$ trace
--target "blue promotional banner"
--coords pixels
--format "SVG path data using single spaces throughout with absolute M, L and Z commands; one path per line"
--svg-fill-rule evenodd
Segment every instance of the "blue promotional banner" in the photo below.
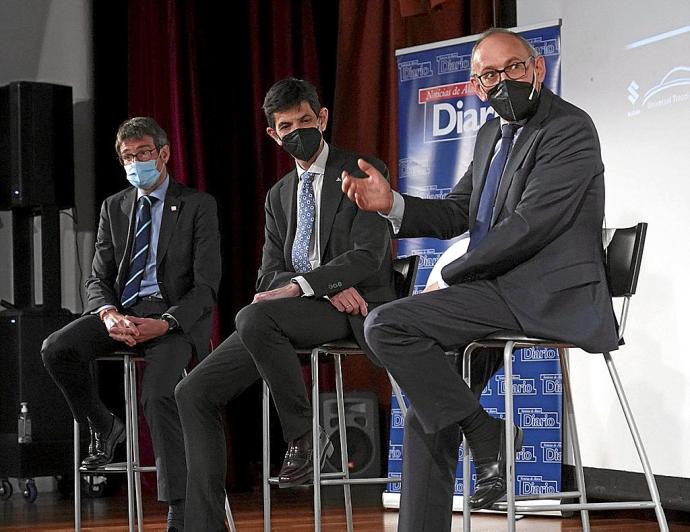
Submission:
M 470 62 L 472 48 L 478 36 L 397 50 L 399 89 L 399 188 L 401 192 L 424 198 L 443 198 L 449 193 L 471 163 L 476 135 L 481 126 L 496 115 L 492 107 L 479 99 L 470 86 Z M 513 391 L 516 422 L 525 430 L 525 443 L 517 458 L 516 493 L 521 494 L 548 493 L 560 490 L 561 445 L 561 377 L 557 351 L 553 349 L 524 349 L 515 352 Z M 451 241 L 423 238 L 401 239 L 398 244 L 399 256 L 414 254 L 420 255 L 419 271 L 415 284 L 415 293 L 423 290 L 427 283 L 434 280 L 443 265 L 463 252 L 467 248 L 468 236 L 464 235 Z M 547 74 L 544 84 L 555 93 L 560 94 L 560 25 L 516 29 L 545 57 Z M 403 418 L 394 396 L 392 401 L 388 475 L 392 480 L 384 496 L 384 506 L 397 507 L 397 495 L 401 489 L 400 478 L 403 453 Z M 489 413 L 497 417 L 504 417 L 505 380 L 502 371 L 493 377 L 482 394 L 482 403 Z M 463 494 L 462 469 L 459 461 L 455 489 L 457 497 Z

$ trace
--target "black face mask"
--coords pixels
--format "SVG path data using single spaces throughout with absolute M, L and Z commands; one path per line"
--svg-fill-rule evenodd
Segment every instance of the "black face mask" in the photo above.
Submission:
M 296 159 L 302 161 L 307 161 L 311 159 L 318 150 L 321 144 L 322 134 L 320 130 L 314 126 L 310 128 L 299 128 L 294 130 L 282 138 L 282 146 L 285 151 Z
M 506 79 L 491 89 L 488 95 L 490 103 L 499 116 L 510 122 L 516 122 L 529 118 L 533 115 L 537 108 L 539 100 L 539 93 L 534 87 L 532 83 L 515 81 Z

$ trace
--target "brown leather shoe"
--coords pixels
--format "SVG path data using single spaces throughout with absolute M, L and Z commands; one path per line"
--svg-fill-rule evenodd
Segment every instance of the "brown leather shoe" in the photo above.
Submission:
M 289 442 L 288 447 L 283 464 L 278 476 L 278 483 L 279 487 L 283 488 L 306 484 L 310 483 L 313 478 L 313 455 L 312 432 L 310 431 L 300 437 Z M 325 461 L 333 452 L 333 445 L 323 428 L 320 428 L 319 441 L 319 445 L 321 452 L 319 462 L 321 469 L 325 463 Z

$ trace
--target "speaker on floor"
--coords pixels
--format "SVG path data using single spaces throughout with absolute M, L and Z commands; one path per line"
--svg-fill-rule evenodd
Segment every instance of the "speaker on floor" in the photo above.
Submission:
M 41 82 L 18 81 L 0 87 L 0 184 L 0 210 L 28 207 L 55 206 L 61 209 L 74 206 L 74 148 L 72 87 Z
M 351 478 L 379 477 L 381 473 L 381 457 L 378 402 L 375 394 L 371 392 L 352 392 L 345 394 L 344 399 L 348 455 L 348 465 Z M 340 434 L 338 420 L 336 395 L 332 393 L 321 393 L 320 398 L 320 411 L 321 425 L 327 433 L 334 446 L 334 452 L 325 464 L 324 471 L 333 472 L 341 469 Z

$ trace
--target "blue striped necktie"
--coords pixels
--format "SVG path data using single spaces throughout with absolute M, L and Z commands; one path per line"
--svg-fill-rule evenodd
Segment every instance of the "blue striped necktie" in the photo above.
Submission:
M 127 280 L 121 296 L 121 301 L 123 308 L 129 308 L 137 302 L 140 289 L 141 281 L 144 275 L 150 242 L 151 228 L 152 224 L 151 209 L 152 204 L 157 201 L 156 197 L 144 195 L 137 202 L 137 207 L 138 211 L 135 238 L 130 261 Z
M 295 237 L 292 248 L 292 261 L 295 272 L 299 273 L 303 273 L 311 271 L 311 265 L 309 261 L 309 249 L 315 221 L 315 197 L 312 183 L 315 176 L 313 173 L 305 172 L 302 176 L 302 184 L 298 200 L 298 217 Z
M 490 228 L 496 196 L 504 169 L 512 143 L 517 126 L 510 124 L 502 126 L 500 143 L 498 151 L 496 151 L 490 164 L 484 186 L 481 193 L 479 205 L 475 222 L 470 231 L 470 242 L 468 247 L 468 251 L 476 247 L 481 240 L 488 234 Z

